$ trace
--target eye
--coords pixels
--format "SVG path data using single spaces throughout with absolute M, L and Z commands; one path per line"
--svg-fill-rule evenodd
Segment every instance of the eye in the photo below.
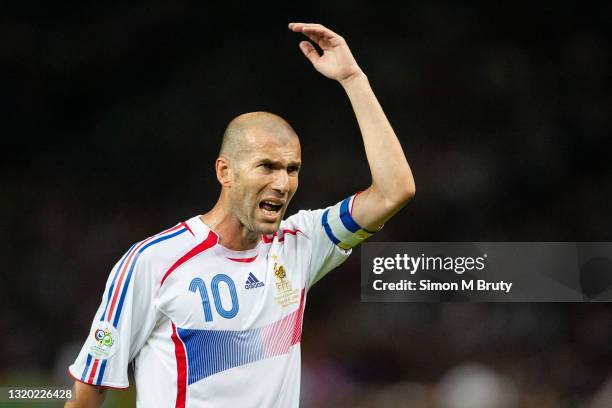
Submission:
M 287 169 L 288 173 L 297 173 L 299 171 L 299 167 L 297 166 L 289 166 Z

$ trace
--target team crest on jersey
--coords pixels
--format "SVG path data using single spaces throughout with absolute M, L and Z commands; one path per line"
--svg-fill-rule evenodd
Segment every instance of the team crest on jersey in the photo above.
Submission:
M 107 322 L 100 322 L 93 330 L 90 340 L 89 352 L 94 358 L 101 359 L 106 359 L 112 356 L 118 349 L 118 344 L 119 338 L 117 329 L 111 324 Z
M 256 276 L 252 273 L 249 273 L 249 275 L 245 283 L 245 289 L 253 289 L 265 286 L 264 282 L 259 281 Z
M 300 296 L 297 289 L 293 289 L 290 281 L 286 277 L 286 271 L 284 265 L 280 264 L 276 255 L 273 255 L 274 263 L 273 270 L 274 274 L 277 279 L 276 285 L 277 295 L 274 300 L 283 307 L 298 303 L 300 299 Z

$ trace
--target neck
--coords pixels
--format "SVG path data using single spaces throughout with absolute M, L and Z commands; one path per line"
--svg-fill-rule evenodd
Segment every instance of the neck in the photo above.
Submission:
M 219 243 L 228 249 L 240 251 L 255 248 L 261 238 L 261 234 L 251 231 L 239 221 L 236 217 L 232 215 L 231 211 L 223 205 L 221 198 L 211 210 L 199 217 L 202 222 L 219 235 Z

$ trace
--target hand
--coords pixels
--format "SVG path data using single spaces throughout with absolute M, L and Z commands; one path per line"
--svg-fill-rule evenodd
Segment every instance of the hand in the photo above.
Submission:
M 289 29 L 295 32 L 301 32 L 318 45 L 323 51 L 323 55 L 319 55 L 313 44 L 308 41 L 304 41 L 300 42 L 299 46 L 303 53 L 310 61 L 318 72 L 329 78 L 342 82 L 362 75 L 363 73 L 357 63 L 343 37 L 337 34 L 320 24 L 294 23 L 289 23 Z

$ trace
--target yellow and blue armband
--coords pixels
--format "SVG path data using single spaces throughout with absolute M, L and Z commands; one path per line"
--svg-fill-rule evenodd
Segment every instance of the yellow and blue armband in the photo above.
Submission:
M 327 235 L 332 242 L 341 248 L 347 250 L 356 246 L 374 234 L 365 230 L 352 218 L 351 211 L 352 205 L 356 195 L 354 195 L 325 210 L 322 217 L 322 224 Z

